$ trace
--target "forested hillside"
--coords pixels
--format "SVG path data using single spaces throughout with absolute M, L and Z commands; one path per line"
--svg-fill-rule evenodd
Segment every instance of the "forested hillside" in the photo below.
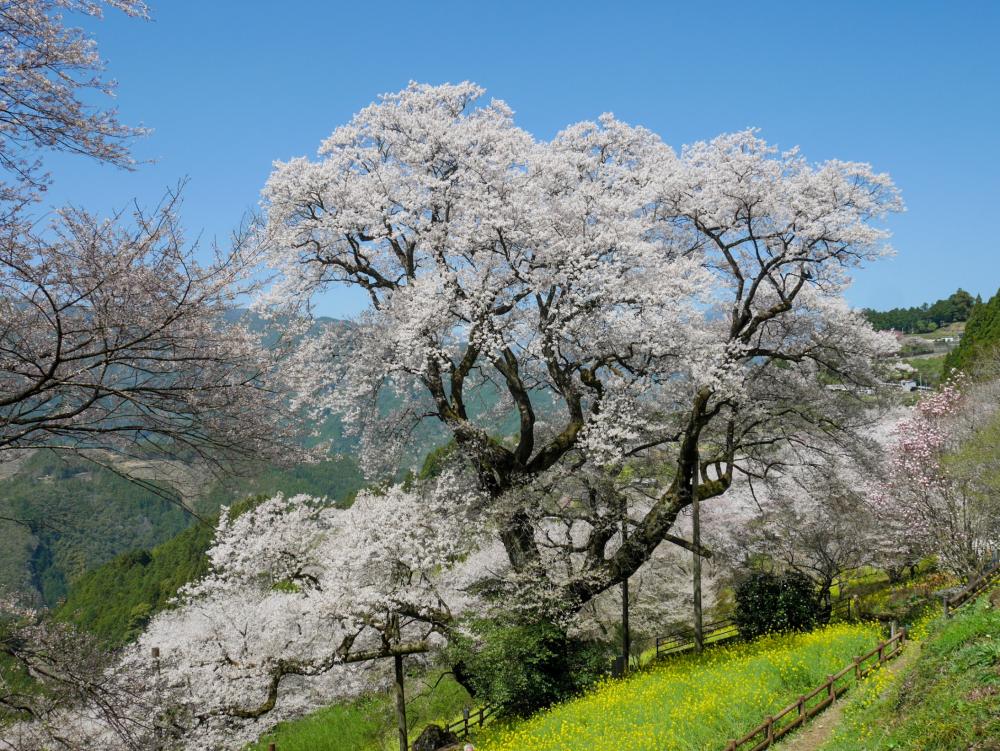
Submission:
M 966 370 L 974 367 L 978 359 L 1000 346 L 1000 290 L 985 303 L 980 301 L 973 307 L 967 322 L 964 335 L 957 348 L 949 353 L 945 360 L 946 371 L 955 368 Z
M 172 537 L 194 521 L 183 509 L 147 490 L 89 462 L 43 450 L 36 452 L 20 465 L 13 474 L 0 482 L 0 514 L 5 543 L 0 548 L 0 588 L 33 593 L 39 600 L 51 605 L 65 595 L 69 582 L 94 567 L 127 550 L 152 547 Z
M 966 320 L 977 300 L 964 290 L 960 289 L 946 298 L 940 299 L 933 303 L 906 308 L 895 308 L 883 311 L 869 308 L 864 310 L 865 317 L 878 330 L 895 330 L 907 333 L 927 333 L 949 323 Z
M 49 451 L 37 451 L 19 465 L 8 478 L 0 480 L 0 518 L 6 541 L 0 549 L 0 590 L 28 593 L 40 603 L 53 607 L 67 592 L 73 582 L 89 571 L 126 552 L 150 550 L 192 525 L 203 526 L 193 514 L 153 492 L 86 460 Z M 362 477 L 351 459 L 338 459 L 285 469 L 267 468 L 251 476 L 231 478 L 224 482 L 207 480 L 203 494 L 187 499 L 200 515 L 214 517 L 220 506 L 254 493 L 306 493 L 333 498 L 346 498 L 361 486 Z

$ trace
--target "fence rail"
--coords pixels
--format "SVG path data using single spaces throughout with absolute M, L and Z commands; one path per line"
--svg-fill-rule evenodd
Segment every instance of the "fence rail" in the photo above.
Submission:
M 463 709 L 463 718 L 449 724 L 445 726 L 445 731 L 453 733 L 461 739 L 468 738 L 471 728 L 476 727 L 482 728 L 486 719 L 495 714 L 496 708 L 490 705 L 480 707 L 476 710 L 471 712 L 469 708 Z
M 695 644 L 694 629 L 690 627 L 685 627 L 665 636 L 655 637 L 655 656 L 658 658 L 683 652 L 694 648 Z M 729 617 L 703 625 L 703 645 L 713 644 L 739 636 L 739 630 L 734 618 Z M 831 603 L 830 616 L 841 615 L 846 611 L 847 617 L 851 617 L 853 597 L 845 597 Z
M 959 592 L 952 597 L 944 596 L 943 600 L 944 614 L 949 617 L 953 611 L 974 600 L 988 588 L 1000 575 L 1000 561 L 994 553 L 992 563 L 978 576 L 972 580 Z
M 695 644 L 694 631 L 690 626 L 667 635 L 655 639 L 655 654 L 657 658 L 692 649 Z M 704 625 L 703 630 L 703 642 L 707 644 L 725 640 L 738 635 L 738 629 L 733 618 L 726 618 Z
M 836 673 L 828 676 L 826 681 L 807 694 L 800 695 L 797 700 L 774 715 L 768 717 L 758 726 L 740 738 L 728 741 L 724 751 L 738 751 L 746 746 L 752 751 L 761 751 L 768 748 L 776 741 L 825 709 L 849 688 L 851 680 L 859 681 L 883 664 L 900 654 L 906 639 L 905 627 L 870 651 L 853 659 L 852 663 Z

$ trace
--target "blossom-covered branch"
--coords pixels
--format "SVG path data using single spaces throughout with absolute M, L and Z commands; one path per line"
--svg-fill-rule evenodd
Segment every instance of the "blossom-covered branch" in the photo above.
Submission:
M 177 456 L 214 466 L 231 458 L 291 452 L 290 425 L 281 419 L 287 410 L 273 380 L 278 352 L 262 349 L 258 335 L 229 317 L 239 294 L 252 290 L 251 261 L 241 245 L 206 264 L 195 261 L 195 248 L 186 244 L 176 217 L 177 197 L 172 194 L 157 211 L 101 220 L 79 209 L 64 210 L 51 230 L 38 234 L 14 228 L 0 235 L 0 452 L 43 447 L 79 452 L 100 461 L 99 449 L 127 455 Z

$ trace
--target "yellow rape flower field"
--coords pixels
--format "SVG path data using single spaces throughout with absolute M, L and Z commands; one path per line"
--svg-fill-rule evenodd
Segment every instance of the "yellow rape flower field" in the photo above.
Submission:
M 623 680 L 606 680 L 579 698 L 555 706 L 519 723 L 489 729 L 478 738 L 477 751 L 720 751 L 729 738 L 738 737 L 815 686 L 878 643 L 881 633 L 875 624 L 835 624 L 804 634 L 765 637 L 754 642 L 713 648 L 700 658 L 693 655 L 676 658 Z

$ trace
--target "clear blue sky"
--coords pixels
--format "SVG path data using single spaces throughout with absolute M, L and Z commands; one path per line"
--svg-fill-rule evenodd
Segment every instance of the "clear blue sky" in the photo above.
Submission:
M 151 0 L 153 22 L 130 21 L 113 11 L 92 28 L 119 88 L 118 103 L 123 120 L 155 129 L 136 148 L 137 156 L 157 161 L 130 175 L 66 156 L 47 160 L 57 182 L 49 197 L 106 212 L 135 198 L 149 204 L 180 178 L 189 177 L 184 220 L 192 234 L 225 238 L 247 208 L 254 207 L 273 160 L 314 154 L 321 140 L 379 93 L 399 90 L 409 82 L 475 81 L 516 109 L 518 124 L 544 140 L 569 123 L 611 111 L 627 121 L 649 127 L 675 146 L 753 125 L 780 147 L 800 146 L 808 159 L 862 160 L 894 175 L 909 209 L 891 221 L 898 256 L 862 272 L 848 296 L 853 305 L 886 307 L 931 301 L 961 286 L 986 297 L 1000 288 L 1000 122 L 1000 2 L 902 0 L 815 2 L 518 2 L 334 2 L 319 0 Z M 322 312 L 335 316 L 354 312 L 361 298 L 346 293 L 325 303 Z

